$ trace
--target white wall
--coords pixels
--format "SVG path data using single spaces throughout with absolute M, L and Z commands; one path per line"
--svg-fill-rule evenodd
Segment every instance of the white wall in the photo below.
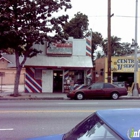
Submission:
M 72 55 L 81 55 L 86 56 L 86 40 L 84 39 L 75 39 L 71 37 L 70 36 L 69 41 L 72 41 L 73 43 L 73 51 L 72 49 L 73 53 Z M 47 58 L 46 51 L 46 46 L 47 48 L 46 44 L 48 43 L 44 43 L 44 45 L 38 44 L 34 44 L 34 46 L 33 47 L 37 49 L 42 51 L 42 53 L 37 55 L 45 55 Z
M 73 55 L 84 55 L 85 57 L 86 53 L 86 40 L 84 39 L 69 39 L 73 41 Z
M 34 44 L 33 47 L 34 48 L 38 49 L 36 50 L 41 50 L 42 52 L 43 53 L 37 55 L 46 55 L 46 41 L 43 45 L 39 44 Z

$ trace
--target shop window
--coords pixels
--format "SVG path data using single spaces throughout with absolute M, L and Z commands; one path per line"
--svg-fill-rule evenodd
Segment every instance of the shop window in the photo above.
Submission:
M 69 78 L 70 76 L 73 81 L 74 79 L 74 84 L 84 84 L 84 71 L 82 70 L 74 70 L 69 72 Z
M 34 74 L 35 79 L 42 79 L 42 69 L 35 69 L 35 76 Z

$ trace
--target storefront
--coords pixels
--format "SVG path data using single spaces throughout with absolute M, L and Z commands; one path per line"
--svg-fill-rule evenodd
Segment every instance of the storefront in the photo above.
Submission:
M 89 45 L 89 41 L 87 44 L 85 39 L 75 39 L 71 38 L 65 43 L 52 43 L 50 47 L 48 49 L 47 45 L 41 46 L 35 46 L 39 49 L 42 49 L 43 54 L 40 54 L 36 57 L 31 58 L 26 61 L 25 66 L 26 70 L 25 79 L 25 92 L 36 92 L 40 93 L 49 92 L 69 92 L 70 90 L 83 88 L 84 87 L 88 85 L 92 82 L 92 72 L 93 66 L 91 58 L 91 49 Z
M 26 68 L 25 89 L 25 91 L 26 93 L 31 92 L 39 93 L 44 92 L 55 92 L 53 93 L 60 92 L 64 92 L 66 93 L 70 91 L 71 90 L 75 89 L 79 89 L 89 85 L 91 82 L 92 73 L 92 69 L 83 69 L 85 70 L 79 69 L 74 69 L 76 68 L 70 69 L 44 69 L 30 68 Z
M 131 87 L 134 81 L 134 58 L 129 56 L 129 57 L 127 56 L 125 57 L 111 57 L 111 81 L 112 83 L 117 84 L 121 86 L 126 86 L 127 88 Z M 95 66 L 95 72 L 94 70 L 95 76 L 95 82 L 99 81 L 106 82 L 107 82 L 107 78 L 108 76 L 107 72 L 108 68 L 108 64 L 107 57 L 103 57 L 105 58 L 101 58 L 97 60 L 96 59 Z M 140 58 L 138 58 L 138 68 L 137 77 L 137 81 L 140 85 Z

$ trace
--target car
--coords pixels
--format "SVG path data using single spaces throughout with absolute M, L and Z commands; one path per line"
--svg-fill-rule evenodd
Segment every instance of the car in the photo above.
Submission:
M 125 108 L 123 109 L 114 109 L 100 110 L 96 111 L 92 114 L 86 118 L 72 129 L 68 132 L 64 134 L 55 135 L 49 136 L 40 137 L 36 138 L 31 138 L 27 140 L 130 140 L 140 139 L 140 108 Z
M 68 98 L 73 99 L 81 100 L 86 99 L 101 98 L 111 98 L 115 100 L 119 98 L 121 96 L 127 95 L 128 93 L 126 88 L 125 87 L 121 87 L 114 85 L 110 83 L 93 83 L 93 84 L 89 86 L 86 88 L 74 90 L 70 91 L 67 95 Z

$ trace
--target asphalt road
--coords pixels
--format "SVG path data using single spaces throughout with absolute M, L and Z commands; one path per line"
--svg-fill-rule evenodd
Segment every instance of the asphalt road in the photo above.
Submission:
M 140 103 L 139 100 L 85 100 L 81 101 L 69 100 L 57 100 L 59 101 L 53 100 L 16 100 L 18 101 L 12 100 L 3 100 L 1 101 L 0 102 L 0 140 L 20 140 L 32 137 L 42 136 L 46 135 L 62 133 L 69 131 L 72 128 L 78 123 L 90 114 L 99 109 L 121 108 L 136 108 L 140 107 Z

